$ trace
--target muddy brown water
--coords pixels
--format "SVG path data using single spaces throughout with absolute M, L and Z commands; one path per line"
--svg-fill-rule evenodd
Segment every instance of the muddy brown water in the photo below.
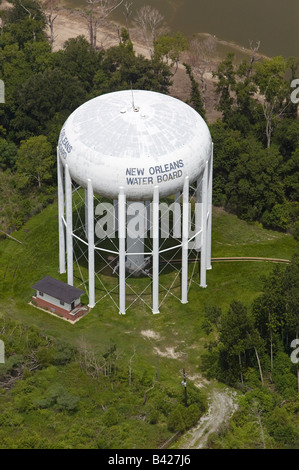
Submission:
M 130 0 L 133 4 L 134 12 L 143 5 L 148 4 L 158 9 L 165 17 L 167 23 L 172 31 L 179 31 L 188 36 L 201 32 L 209 33 L 224 41 L 234 42 L 242 47 L 248 48 L 249 40 L 257 41 L 261 40 L 260 52 L 266 55 L 273 56 L 281 55 L 285 57 L 294 56 L 299 57 L 299 0 L 183 0 Z M 86 4 L 86 0 L 65 0 L 68 6 L 75 7 L 81 7 Z M 114 13 L 114 19 L 124 23 L 123 6 Z

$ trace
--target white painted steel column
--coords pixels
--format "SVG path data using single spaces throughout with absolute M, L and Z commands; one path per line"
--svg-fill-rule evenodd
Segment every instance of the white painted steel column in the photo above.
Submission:
M 189 178 L 187 175 L 185 178 L 183 190 L 183 213 L 182 236 L 182 262 L 181 285 L 181 303 L 185 304 L 188 303 L 188 247 L 189 225 Z
M 207 224 L 208 190 L 208 160 L 205 165 L 205 168 L 203 176 L 202 187 L 202 240 L 201 247 L 200 280 L 200 286 L 204 288 L 207 287 L 206 282 L 206 268 L 207 246 Z
M 59 273 L 61 274 L 66 272 L 65 255 L 65 228 L 63 220 L 64 216 L 64 200 L 63 177 L 63 166 L 60 160 L 59 152 L 57 148 L 57 164 L 58 198 L 58 218 L 59 240 Z
M 209 216 L 208 220 L 207 237 L 207 268 L 208 270 L 212 269 L 211 258 L 211 249 L 212 227 L 212 193 L 213 171 L 213 144 L 212 142 L 212 147 L 211 154 L 209 162 L 209 171 L 208 192 L 208 210 Z
M 85 201 L 85 230 L 84 228 L 86 238 L 88 241 L 88 189 L 84 189 Z
M 199 252 L 201 248 L 202 244 L 202 174 L 199 179 L 197 181 L 196 195 L 195 216 L 195 231 L 197 234 L 195 238 L 195 248 L 197 252 Z
M 159 187 L 155 185 L 154 189 L 153 200 L 153 252 L 152 275 L 153 282 L 152 283 L 152 297 L 153 305 L 152 310 L 153 314 L 157 314 L 161 312 L 159 312 Z
M 126 198 L 123 187 L 120 187 L 118 199 L 118 225 L 119 247 L 119 314 L 125 314 L 125 274 L 126 242 Z
M 70 175 L 67 163 L 65 166 L 65 184 L 66 206 L 66 227 L 67 261 L 67 280 L 68 284 L 73 286 L 73 243 L 72 232 L 73 228 L 72 223 L 72 184 Z
M 88 224 L 87 222 L 88 234 L 88 260 L 89 282 L 89 307 L 93 308 L 95 304 L 95 261 L 94 238 L 94 197 L 92 183 L 90 179 L 88 179 L 87 190 L 87 204 L 88 208 L 87 213 L 87 218 Z
M 173 237 L 179 239 L 181 238 L 181 209 L 180 200 L 181 194 L 180 192 L 176 192 L 174 196 L 174 208 L 173 227 Z
M 113 200 L 114 212 L 114 230 L 117 231 L 118 231 L 118 200 L 116 199 L 117 200 Z

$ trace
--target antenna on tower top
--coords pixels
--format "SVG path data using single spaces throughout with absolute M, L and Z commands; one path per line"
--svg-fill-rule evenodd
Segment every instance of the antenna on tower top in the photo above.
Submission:
M 133 110 L 135 108 L 134 101 L 134 96 L 133 92 L 132 81 L 130 82 L 131 84 L 131 90 L 132 100 L 132 104 Z
M 132 81 L 129 83 L 131 83 L 131 87 L 132 101 L 132 107 L 134 112 L 139 112 L 139 107 L 135 107 L 134 98 L 133 88 L 132 85 Z

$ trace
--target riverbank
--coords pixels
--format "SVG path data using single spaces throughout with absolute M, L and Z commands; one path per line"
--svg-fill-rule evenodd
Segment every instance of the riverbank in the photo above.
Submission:
M 87 20 L 84 16 L 82 11 L 64 8 L 60 8 L 57 12 L 57 16 L 54 23 L 54 43 L 53 52 L 63 48 L 65 41 L 72 38 L 82 35 L 89 41 Z M 207 85 L 206 100 L 206 105 L 207 121 L 212 122 L 222 115 L 215 110 L 217 99 L 214 90 L 214 80 L 211 72 L 217 68 L 220 58 L 216 57 L 211 64 L 211 70 L 205 74 L 205 80 Z M 119 33 L 121 25 L 114 22 L 107 22 L 100 27 L 97 32 L 97 47 L 105 49 L 119 44 Z M 173 84 L 170 91 L 171 95 L 184 101 L 188 99 L 190 92 L 190 83 L 189 78 L 186 74 L 184 66 L 180 63 L 176 72 L 173 78 Z M 142 42 L 141 36 L 137 29 L 132 27 L 130 30 L 130 34 L 136 54 L 141 54 L 147 58 L 151 57 L 146 47 Z M 208 37 L 208 34 L 203 35 Z
M 220 40 L 208 33 L 199 33 L 199 36 L 203 38 L 213 37 L 216 45 L 216 52 L 209 65 L 208 71 L 204 75 L 206 86 L 206 113 L 208 122 L 213 122 L 222 115 L 215 110 L 217 99 L 214 88 L 215 79 L 213 78 L 212 73 L 229 50 L 235 52 L 237 61 L 241 61 L 244 58 L 250 56 L 251 50 L 240 46 L 236 44 Z M 88 21 L 82 10 L 63 7 L 58 7 L 53 15 L 56 17 L 54 23 L 54 40 L 53 51 L 57 51 L 63 48 L 65 43 L 69 39 L 82 35 L 89 41 L 88 28 Z M 97 47 L 105 49 L 119 44 L 119 34 L 121 25 L 111 21 L 107 21 L 97 29 Z M 188 99 L 190 92 L 190 82 L 184 67 L 181 63 L 178 68 L 173 78 L 173 84 L 170 91 L 171 95 L 184 101 Z M 136 28 L 130 26 L 130 36 L 132 40 L 136 54 L 140 54 L 148 58 L 150 57 L 149 52 L 143 43 L 140 31 Z M 12 5 L 3 0 L 2 8 L 8 8 Z M 196 79 L 200 84 L 200 77 L 194 73 Z M 50 35 L 49 27 L 46 34 Z M 182 56 L 182 63 L 186 58 Z M 50 12 L 46 11 L 47 15 Z
M 208 122 L 212 122 L 221 117 L 221 114 L 214 109 L 218 101 L 214 86 L 215 80 L 212 75 L 212 71 L 216 71 L 219 63 L 225 57 L 228 52 L 234 52 L 236 57 L 236 62 L 241 62 L 242 59 L 252 56 L 252 49 L 247 49 L 237 44 L 228 42 L 217 38 L 208 33 L 199 33 L 198 36 L 204 39 L 212 36 L 216 46 L 215 50 L 216 52 L 209 65 L 208 70 L 204 75 L 204 79 L 206 84 L 206 93 L 205 97 L 206 105 L 206 114 Z M 57 11 L 57 15 L 54 25 L 54 38 L 55 38 L 53 50 L 56 51 L 62 48 L 66 40 L 82 35 L 89 41 L 88 30 L 88 21 L 82 10 L 62 7 Z M 119 33 L 122 25 L 111 21 L 107 21 L 97 29 L 97 47 L 105 49 L 119 44 Z M 186 59 L 182 54 L 181 62 L 173 78 L 173 84 L 170 91 L 171 95 L 184 101 L 188 99 L 190 92 L 190 82 L 189 78 L 186 74 L 183 63 Z M 130 25 L 130 36 L 133 43 L 135 52 L 149 58 L 150 54 L 144 43 L 139 29 Z M 194 71 L 195 77 L 200 84 L 200 78 Z M 266 56 L 261 54 L 256 54 L 261 58 L 266 58 Z

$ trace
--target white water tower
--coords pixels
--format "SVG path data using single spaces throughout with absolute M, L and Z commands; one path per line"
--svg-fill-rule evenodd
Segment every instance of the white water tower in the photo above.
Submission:
M 213 147 L 210 132 L 202 117 L 192 108 L 183 102 L 170 96 L 150 91 L 128 90 L 101 95 L 83 104 L 70 115 L 62 128 L 57 149 L 59 218 L 59 273 L 67 272 L 67 282 L 72 286 L 74 282 L 73 272 L 74 254 L 73 245 L 74 237 L 88 248 L 88 284 L 89 306 L 93 307 L 96 303 L 95 288 L 95 253 L 110 253 L 117 261 L 114 271 L 118 279 L 118 307 L 121 314 L 126 313 L 126 275 L 148 274 L 151 280 L 151 306 L 153 313 L 159 313 L 159 258 L 166 250 L 161 250 L 161 220 L 159 206 L 160 198 L 171 197 L 176 204 L 173 213 L 173 236 L 181 252 L 180 276 L 181 280 L 181 303 L 188 303 L 188 256 L 191 242 L 200 256 L 200 287 L 206 287 L 206 269 L 211 269 L 211 226 Z M 94 199 L 97 194 L 113 202 L 115 221 L 114 227 L 117 234 L 116 248 L 112 250 L 98 246 L 95 240 L 95 214 Z M 73 228 L 73 193 L 80 188 L 84 188 L 85 218 L 85 237 L 75 235 Z M 134 217 L 134 204 L 137 200 L 144 209 L 144 236 L 151 235 L 152 249 L 145 249 L 144 237 L 134 236 L 129 229 L 130 218 Z M 192 196 L 194 211 L 195 230 L 190 237 L 190 187 L 196 185 Z

